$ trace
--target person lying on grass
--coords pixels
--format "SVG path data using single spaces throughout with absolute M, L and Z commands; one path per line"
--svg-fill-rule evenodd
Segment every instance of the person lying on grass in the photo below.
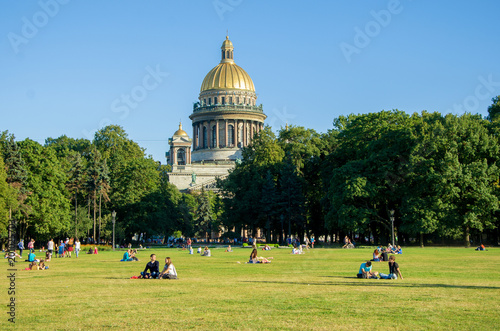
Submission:
M 378 272 L 374 271 L 372 271 L 372 266 L 371 261 L 368 261 L 361 264 L 360 267 L 359 271 L 357 275 L 358 278 L 369 279 L 377 279 L 378 277 Z
M 160 273 L 158 278 L 161 279 L 177 279 L 177 273 L 175 267 L 172 262 L 170 257 L 166 257 L 165 262 L 165 264 L 164 268 L 161 273 Z
M 389 274 L 380 273 L 380 278 L 383 279 L 397 279 L 399 274 L 399 278 L 403 279 L 398 263 L 395 262 L 395 257 L 396 256 L 392 255 L 389 258 L 389 263 L 388 261 L 389 269 Z
M 159 261 L 156 261 L 156 256 L 155 254 L 151 254 L 150 258 L 150 262 L 148 262 L 144 270 L 141 274 L 142 278 L 147 279 L 154 279 L 158 278 L 159 272 Z M 149 269 L 150 273 L 147 272 Z

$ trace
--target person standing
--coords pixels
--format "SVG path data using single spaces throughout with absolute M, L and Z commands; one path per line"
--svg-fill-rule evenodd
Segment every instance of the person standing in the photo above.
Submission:
M 311 246 L 314 250 L 315 237 L 313 235 L 311 238 Z
M 187 241 L 187 249 L 191 251 L 192 247 L 191 246 L 192 242 L 190 238 L 188 238 Z
M 32 238 L 28 244 L 28 248 L 30 253 L 33 252 L 34 252 L 34 244 L 35 240 L 33 239 Z
M 54 248 L 54 243 L 52 237 L 49 242 L 47 244 L 47 248 L 50 255 L 51 256 L 52 256 Z
M 59 258 L 60 258 L 64 257 L 64 253 L 65 245 L 63 241 L 61 239 L 59 247 Z
M 77 238 L 76 237 L 75 246 L 75 252 L 76 258 L 78 258 L 80 249 L 81 248 L 79 239 Z
M 23 250 L 25 249 L 24 244 L 24 240 L 22 239 L 21 238 L 18 244 L 18 248 L 20 251 L 20 256 L 22 259 Z

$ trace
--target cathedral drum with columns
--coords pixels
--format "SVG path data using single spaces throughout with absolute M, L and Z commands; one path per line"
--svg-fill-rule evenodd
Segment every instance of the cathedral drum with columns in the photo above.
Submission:
M 252 79 L 242 68 L 235 64 L 233 57 L 233 45 L 227 36 L 221 47 L 221 62 L 209 72 L 203 80 L 199 96 L 199 101 L 194 104 L 191 116 L 193 131 L 192 140 L 180 125 L 179 129 L 169 141 L 170 150 L 167 154 L 167 162 L 172 166 L 172 170 L 169 174 L 169 180 L 181 190 L 194 190 L 215 183 L 217 177 L 225 177 L 230 169 L 234 168 L 236 160 L 242 157 L 241 149 L 249 145 L 254 135 L 263 128 L 266 116 L 263 112 L 262 105 L 256 105 L 257 97 Z

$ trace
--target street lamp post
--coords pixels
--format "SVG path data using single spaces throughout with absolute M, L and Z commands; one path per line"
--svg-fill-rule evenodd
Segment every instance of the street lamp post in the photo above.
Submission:
M 112 243 L 113 247 L 113 251 L 115 251 L 115 227 L 116 219 L 115 221 L 116 216 L 116 212 L 114 209 L 112 212 L 113 234 L 113 238 Z
M 390 211 L 391 228 L 392 242 L 393 247 L 395 245 L 395 241 L 394 228 L 394 212 L 395 212 L 392 208 Z

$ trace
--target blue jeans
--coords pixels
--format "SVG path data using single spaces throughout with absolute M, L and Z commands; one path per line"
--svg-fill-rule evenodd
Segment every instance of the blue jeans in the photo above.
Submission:
M 159 274 L 158 272 L 147 273 L 141 272 L 141 276 L 143 276 L 143 278 L 150 278 L 157 279 Z
M 380 273 L 379 275 L 381 279 L 397 279 L 397 275 L 393 273 L 389 274 Z

